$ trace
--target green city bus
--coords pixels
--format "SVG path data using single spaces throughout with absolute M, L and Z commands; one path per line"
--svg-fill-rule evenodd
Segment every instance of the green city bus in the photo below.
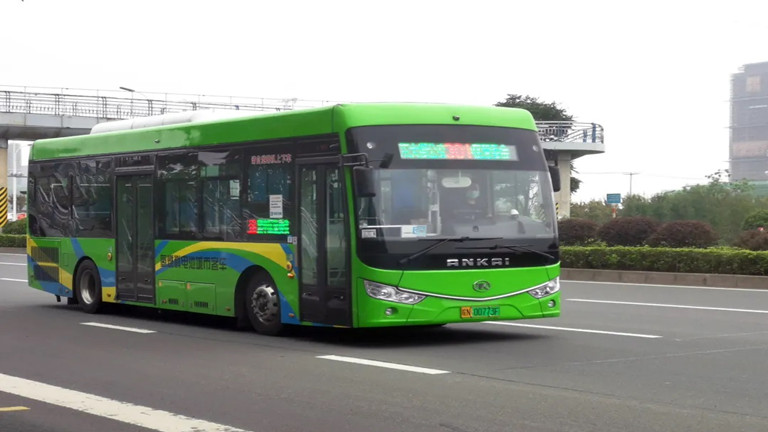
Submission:
M 327 107 L 225 118 L 185 121 L 177 114 L 170 120 L 148 118 L 97 125 L 89 135 L 35 141 L 30 153 L 28 196 L 28 284 L 93 314 L 114 303 L 233 317 L 263 334 L 277 334 L 288 324 L 345 327 L 411 326 L 560 316 L 559 251 L 553 190 L 559 190 L 558 169 L 547 162 L 531 114 L 521 109 L 421 104 L 343 104 Z

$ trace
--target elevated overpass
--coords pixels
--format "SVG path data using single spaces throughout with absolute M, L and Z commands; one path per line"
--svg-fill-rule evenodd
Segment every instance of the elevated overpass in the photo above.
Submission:
M 140 92 L 124 87 L 114 90 L 96 90 L 34 87 L 0 86 L 0 187 L 7 187 L 7 149 L 9 140 L 31 140 L 88 134 L 93 126 L 103 122 L 197 110 L 270 112 L 324 106 L 336 103 L 331 101 L 243 97 Z M 603 127 L 594 123 L 562 122 L 537 122 L 541 142 L 551 158 L 560 168 L 562 188 L 556 195 L 559 217 L 570 216 L 570 162 L 581 156 L 604 152 Z M 16 177 L 25 177 L 14 170 L 10 175 Z

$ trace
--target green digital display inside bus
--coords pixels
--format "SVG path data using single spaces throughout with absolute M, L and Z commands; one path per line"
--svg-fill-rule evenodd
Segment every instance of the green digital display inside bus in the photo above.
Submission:
M 518 160 L 516 148 L 512 145 L 489 143 L 413 143 L 402 142 L 398 144 L 401 159 L 436 160 L 481 160 L 514 161 Z
M 248 227 L 247 234 L 269 234 L 286 235 L 290 234 L 290 221 L 286 219 L 251 219 L 247 221 L 248 223 Z

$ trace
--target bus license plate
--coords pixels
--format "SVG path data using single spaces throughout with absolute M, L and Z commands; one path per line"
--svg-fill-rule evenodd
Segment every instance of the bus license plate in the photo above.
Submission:
M 461 319 L 480 318 L 488 318 L 500 316 L 500 306 L 480 306 L 476 307 L 472 306 L 462 306 L 461 309 Z

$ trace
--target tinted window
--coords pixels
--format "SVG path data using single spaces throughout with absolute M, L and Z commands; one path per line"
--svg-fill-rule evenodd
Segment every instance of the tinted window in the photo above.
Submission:
M 197 153 L 189 153 L 158 156 L 158 168 L 160 209 L 160 217 L 158 227 L 159 237 L 196 239 L 200 233 L 198 215 L 199 187 L 198 183 L 199 171 Z
M 71 216 L 70 212 L 71 202 L 71 184 L 74 177 L 74 164 L 69 162 L 54 164 L 33 164 L 30 168 L 30 184 L 34 186 L 34 190 L 31 201 L 28 207 L 30 220 L 29 224 L 31 234 L 35 236 L 68 237 L 72 235 Z
M 203 206 L 202 210 L 203 222 L 203 233 L 205 237 L 229 240 L 234 240 L 241 236 L 242 228 L 242 222 L 240 198 L 241 192 L 242 160 L 241 152 L 237 150 L 225 150 L 221 151 L 202 151 L 198 155 L 202 185 Z
M 112 189 L 113 180 L 112 169 L 112 161 L 108 159 L 98 159 L 96 160 L 84 160 L 77 163 L 77 172 L 72 189 L 73 212 L 76 234 L 81 237 L 110 237 L 112 233 L 112 208 L 113 204 Z
M 284 241 L 286 235 L 293 233 L 292 222 L 294 189 L 293 176 L 294 169 L 293 156 L 283 149 L 275 151 L 269 148 L 248 152 L 246 156 L 247 172 L 247 183 L 246 200 L 243 210 L 245 229 L 247 236 L 261 241 L 272 239 Z

